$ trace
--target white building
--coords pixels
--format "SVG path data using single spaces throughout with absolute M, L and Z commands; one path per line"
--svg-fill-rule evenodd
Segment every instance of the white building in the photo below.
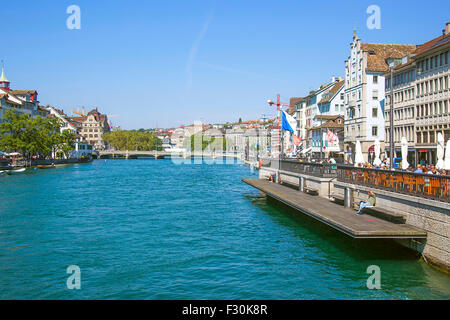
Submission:
M 33 117 L 40 115 L 40 116 L 45 117 L 47 114 L 43 107 L 39 106 L 39 102 L 37 99 L 38 94 L 36 90 L 11 90 L 10 85 L 10 81 L 6 78 L 3 67 L 2 72 L 0 78 L 0 119 L 3 118 L 4 112 L 6 110 L 13 110 L 21 113 L 25 113 Z
M 389 69 L 388 62 L 392 59 L 398 59 L 413 52 L 418 47 L 414 45 L 382 44 L 362 43 L 355 32 L 353 37 L 353 41 L 350 45 L 350 56 L 345 62 L 345 106 L 346 110 L 345 117 L 345 137 L 344 146 L 347 159 L 353 159 L 356 141 L 360 141 L 365 160 L 369 161 L 370 150 L 374 147 L 374 140 L 378 138 L 381 142 L 382 153 L 384 149 L 385 132 L 384 127 L 385 122 L 384 118 L 385 98 L 385 80 L 383 74 Z

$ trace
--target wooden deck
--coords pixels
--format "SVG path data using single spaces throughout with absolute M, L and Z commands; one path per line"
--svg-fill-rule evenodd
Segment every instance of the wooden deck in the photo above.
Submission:
M 294 189 L 264 180 L 260 179 L 244 179 L 242 181 L 256 188 L 267 195 L 319 221 L 354 238 L 389 238 L 396 239 L 419 238 L 426 238 L 427 234 L 426 232 L 415 227 L 404 224 L 397 224 L 364 214 L 359 215 L 353 210 L 339 205 L 320 197 L 308 195 Z

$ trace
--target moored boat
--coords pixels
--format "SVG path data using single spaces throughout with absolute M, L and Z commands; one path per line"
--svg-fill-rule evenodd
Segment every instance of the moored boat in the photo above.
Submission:
M 51 164 L 49 165 L 38 165 L 36 166 L 40 169 L 46 169 L 55 168 L 55 164 Z
M 19 168 L 17 169 L 12 169 L 5 172 L 8 174 L 12 174 L 21 173 L 25 171 L 27 169 L 25 168 Z

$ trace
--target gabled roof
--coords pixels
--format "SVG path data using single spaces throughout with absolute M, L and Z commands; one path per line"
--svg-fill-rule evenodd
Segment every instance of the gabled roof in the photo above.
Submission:
M 344 85 L 346 81 L 342 80 L 338 82 L 329 90 L 330 95 L 328 98 L 324 99 L 321 100 L 318 104 L 326 103 L 331 101 L 336 95 Z
M 333 129 L 340 129 L 344 128 L 344 122 L 343 122 L 340 124 L 339 124 L 332 120 L 329 120 L 321 125 L 311 128 L 311 130 L 322 129 L 326 128 Z
M 399 59 L 408 54 L 412 54 L 418 47 L 417 45 L 388 44 L 386 44 L 361 43 L 361 50 L 367 52 L 368 57 L 367 62 L 367 70 L 377 72 L 384 72 L 390 69 L 386 61 L 391 58 Z
M 340 114 L 336 115 L 317 115 L 313 118 L 319 120 L 333 120 L 333 121 L 339 118 L 343 118 L 344 120 L 344 116 Z

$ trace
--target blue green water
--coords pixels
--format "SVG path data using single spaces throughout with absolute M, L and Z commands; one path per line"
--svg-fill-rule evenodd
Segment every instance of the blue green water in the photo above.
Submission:
M 76 165 L 47 170 L 29 171 L 25 174 L 0 177 L 0 299 L 448 299 L 450 295 L 450 277 L 431 268 L 410 252 L 389 241 L 368 241 L 354 240 L 261 196 L 257 191 L 241 182 L 242 178 L 257 177 L 246 165 L 176 164 L 169 160 L 98 160 L 90 164 Z M 78 265 L 81 270 L 81 290 L 69 290 L 66 286 L 68 265 Z M 368 265 L 378 265 L 381 270 L 381 290 L 369 290 L 366 285 Z

